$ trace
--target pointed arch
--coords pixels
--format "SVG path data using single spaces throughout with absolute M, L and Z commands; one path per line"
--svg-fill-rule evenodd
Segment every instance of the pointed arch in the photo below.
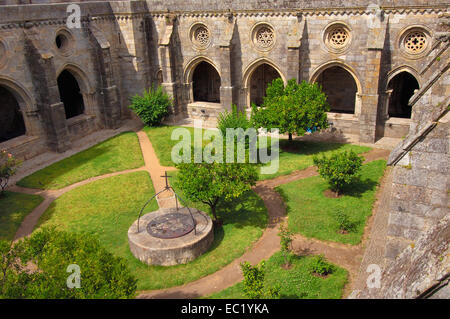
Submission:
M 279 67 L 272 61 L 266 58 L 261 58 L 254 61 L 247 66 L 244 72 L 242 80 L 243 88 L 245 92 L 246 98 L 246 106 L 250 107 L 252 102 L 256 103 L 261 100 L 264 95 L 267 84 L 276 77 L 276 72 L 283 81 L 286 86 L 287 80 Z M 254 75 L 256 74 L 255 71 L 257 72 L 261 71 L 263 73 L 263 77 L 262 81 L 263 85 L 262 87 L 257 87 L 252 89 L 251 83 Z M 271 74 L 268 79 L 264 79 L 264 72 L 265 68 L 269 70 Z M 254 90 L 257 90 L 261 92 L 254 93 Z

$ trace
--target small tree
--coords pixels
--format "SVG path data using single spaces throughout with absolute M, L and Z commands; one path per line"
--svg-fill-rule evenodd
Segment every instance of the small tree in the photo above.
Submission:
M 319 173 L 321 177 L 327 180 L 332 190 L 338 194 L 342 193 L 343 189 L 354 181 L 357 177 L 362 165 L 364 158 L 359 156 L 353 151 L 349 152 L 346 151 L 342 152 L 337 152 L 332 154 L 328 157 L 324 155 L 320 157 L 317 156 L 313 157 L 313 162 L 318 168 Z
M 281 250 L 283 256 L 285 260 L 285 265 L 289 267 L 289 263 L 288 256 L 290 251 L 293 238 L 292 239 L 293 234 L 288 228 L 288 226 L 286 222 L 285 222 L 280 225 L 278 236 L 279 235 L 280 236 L 280 240 Z
M 18 167 L 20 166 L 21 162 L 15 158 L 12 154 L 8 153 L 6 150 L 2 150 L 1 152 L 0 150 L 0 195 L 2 195 L 8 184 L 10 177 L 14 175 L 15 174 Z
M 84 234 L 79 234 L 57 231 L 53 228 L 45 228 L 14 244 L 4 241 L 0 241 L 0 298 L 36 298 L 67 299 L 74 298 L 78 299 L 95 298 L 133 298 L 136 290 L 136 279 L 131 275 L 125 259 L 113 255 L 100 245 L 99 241 L 94 237 Z M 69 265 L 75 265 L 79 267 L 79 287 L 69 288 L 68 281 L 76 285 L 78 281 L 71 276 Z
M 327 262 L 323 254 L 320 254 L 322 255 L 314 256 L 312 263 L 312 272 L 320 275 L 325 276 L 333 272 L 335 268 L 331 264 Z
M 289 133 L 289 141 L 292 141 L 292 136 L 295 132 L 298 136 L 303 136 L 309 128 L 319 130 L 328 126 L 327 116 L 326 112 L 329 110 L 329 106 L 326 95 L 322 92 L 318 84 L 314 83 L 313 84 L 303 81 L 299 85 L 294 78 L 289 80 L 285 88 L 282 79 L 276 78 L 267 88 L 262 107 L 252 106 L 252 122 L 255 127 L 259 128 L 263 127 L 268 129 L 275 128 L 279 128 L 280 134 Z
M 255 185 L 258 175 L 255 165 L 246 163 L 220 163 L 216 162 L 210 163 L 182 163 L 177 166 L 179 169 L 178 177 L 175 183 L 183 192 L 187 199 L 204 203 L 210 207 L 214 220 L 218 221 L 216 208 L 219 203 L 223 201 L 229 201 L 240 196 L 245 192 L 251 189 L 251 186 Z
M 225 138 L 226 134 L 226 128 L 241 128 L 245 131 L 247 129 L 252 127 L 251 123 L 244 112 L 238 110 L 236 105 L 233 104 L 231 112 L 226 110 L 222 113 L 219 114 L 218 122 L 217 127 L 222 133 Z
M 136 95 L 131 98 L 131 105 L 128 107 L 133 110 L 136 115 L 143 121 L 143 123 L 149 126 L 155 126 L 159 125 L 164 117 L 169 114 L 169 108 L 173 102 L 171 98 L 168 94 L 163 91 L 162 87 L 159 86 L 155 89 L 152 85 L 152 87 L 144 91 L 142 96 Z
M 349 232 L 355 229 L 355 223 L 351 221 L 349 217 L 343 210 L 340 209 L 336 210 L 336 211 L 333 216 L 338 225 L 338 229 L 341 233 L 345 232 Z
M 249 262 L 244 262 L 240 264 L 244 279 L 243 282 L 243 291 L 246 296 L 251 299 L 276 299 L 280 298 L 280 291 L 279 287 L 266 287 L 265 282 L 265 261 L 263 260 L 256 266 L 252 266 Z

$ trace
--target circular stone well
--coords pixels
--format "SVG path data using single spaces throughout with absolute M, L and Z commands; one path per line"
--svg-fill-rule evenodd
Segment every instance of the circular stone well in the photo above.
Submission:
M 159 265 L 168 266 L 187 263 L 198 257 L 208 250 L 213 241 L 214 237 L 213 226 L 211 218 L 205 213 L 192 208 L 190 209 L 196 222 L 195 228 L 187 207 L 177 209 L 175 208 L 165 209 L 161 209 L 147 214 L 141 217 L 139 223 L 139 233 L 136 220 L 128 230 L 128 237 L 130 249 L 134 256 L 143 262 L 152 265 Z

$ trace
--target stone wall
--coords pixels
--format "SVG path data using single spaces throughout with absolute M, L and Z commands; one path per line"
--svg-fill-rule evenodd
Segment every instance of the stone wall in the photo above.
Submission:
M 349 74 L 357 90 L 355 96 L 347 99 L 355 101 L 355 110 L 351 118 L 333 118 L 337 128 L 345 132 L 359 135 L 361 142 L 373 142 L 383 136 L 403 136 L 408 124 L 393 126 L 386 114 L 389 95 L 386 91 L 389 80 L 402 71 L 410 72 L 422 86 L 428 80 L 419 72 L 432 47 L 432 37 L 437 24 L 439 14 L 446 10 L 446 1 L 413 2 L 409 1 L 378 1 L 380 7 L 370 5 L 370 1 L 309 1 L 305 0 L 277 1 L 154 1 L 79 1 L 82 17 L 82 29 L 65 28 L 67 1 L 39 1 L 40 5 L 26 6 L 27 1 L 1 1 L 0 17 L 0 49 L 6 52 L 5 57 L 0 59 L 0 83 L 16 95 L 23 114 L 28 136 L 38 136 L 44 138 L 48 147 L 56 151 L 63 151 L 70 147 L 70 139 L 104 127 L 118 127 L 122 119 L 133 116 L 127 107 L 131 96 L 159 81 L 175 101 L 171 118 L 175 120 L 189 116 L 188 105 L 194 102 L 192 76 L 197 65 L 204 61 L 211 64 L 220 75 L 220 109 L 215 105 L 203 110 L 216 114 L 236 103 L 243 110 L 250 106 L 250 85 L 254 71 L 264 63 L 274 68 L 284 81 L 293 78 L 298 80 L 317 81 L 323 71 L 331 67 L 339 67 Z M 76 129 L 64 120 L 64 112 L 54 80 L 63 69 L 68 69 L 78 79 L 87 111 L 77 121 Z M 427 33 L 427 48 L 421 55 L 407 54 L 402 46 L 403 37 L 413 26 Z M 334 47 L 328 38 L 331 31 L 337 28 L 345 29 L 348 39 L 343 47 Z M 55 46 L 55 36 L 62 32 L 67 36 L 69 47 L 63 52 Z M 205 29 L 203 43 L 194 40 L 200 25 Z M 269 37 L 260 43 L 258 37 Z M 269 28 L 270 34 L 261 32 Z

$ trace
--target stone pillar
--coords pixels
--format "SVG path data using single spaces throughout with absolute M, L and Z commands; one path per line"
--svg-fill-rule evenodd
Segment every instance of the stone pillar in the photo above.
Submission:
M 286 75 L 288 80 L 295 78 L 299 83 L 300 79 L 299 72 L 300 74 L 300 50 L 303 31 L 305 23 L 302 19 L 301 13 L 298 13 L 297 18 L 290 23 L 290 31 L 288 36 L 287 47 L 288 50 L 287 55 L 287 71 Z
M 119 100 L 118 88 L 116 87 L 113 71 L 110 48 L 110 44 L 103 35 L 101 31 L 93 25 L 89 25 L 87 29 L 91 43 L 93 47 L 93 53 L 95 64 L 95 70 L 99 87 L 97 93 L 87 93 L 83 94 L 84 101 L 86 101 L 89 114 L 95 114 L 101 118 L 105 128 L 114 129 L 119 127 L 121 123 L 121 108 Z M 95 98 L 99 95 L 99 99 Z
M 374 143 L 376 140 L 376 135 L 377 117 L 379 106 L 379 83 L 382 51 L 384 47 L 384 43 L 386 28 L 386 23 L 383 23 L 383 13 L 379 7 L 373 6 L 368 10 L 371 10 L 371 14 L 368 19 L 368 39 L 366 57 L 366 66 L 364 76 L 364 82 L 363 92 L 361 95 L 360 131 L 360 142 Z
M 25 54 L 28 66 L 30 71 L 37 103 L 37 108 L 41 113 L 44 120 L 44 127 L 47 137 L 47 143 L 51 150 L 59 152 L 63 152 L 70 148 L 70 144 L 67 127 L 64 106 L 60 99 L 56 73 L 53 60 L 53 54 L 40 51 L 36 45 L 39 41 L 39 35 L 37 31 L 32 29 L 25 29 Z
M 176 103 L 177 105 L 176 94 L 176 86 L 174 72 L 174 66 L 172 62 L 173 60 L 171 49 L 171 41 L 174 24 L 176 16 L 169 14 L 166 17 L 166 28 L 159 41 L 159 46 L 158 50 L 159 58 L 162 74 L 163 82 L 161 85 L 166 93 L 170 95 L 174 99 L 174 103 L 170 111 L 170 112 L 174 117 L 177 112 Z
M 220 47 L 221 53 L 220 65 L 221 71 L 221 78 L 220 97 L 220 101 L 221 105 L 224 110 L 231 110 L 231 106 L 233 102 L 233 88 L 231 78 L 231 51 L 229 46 L 227 47 Z

